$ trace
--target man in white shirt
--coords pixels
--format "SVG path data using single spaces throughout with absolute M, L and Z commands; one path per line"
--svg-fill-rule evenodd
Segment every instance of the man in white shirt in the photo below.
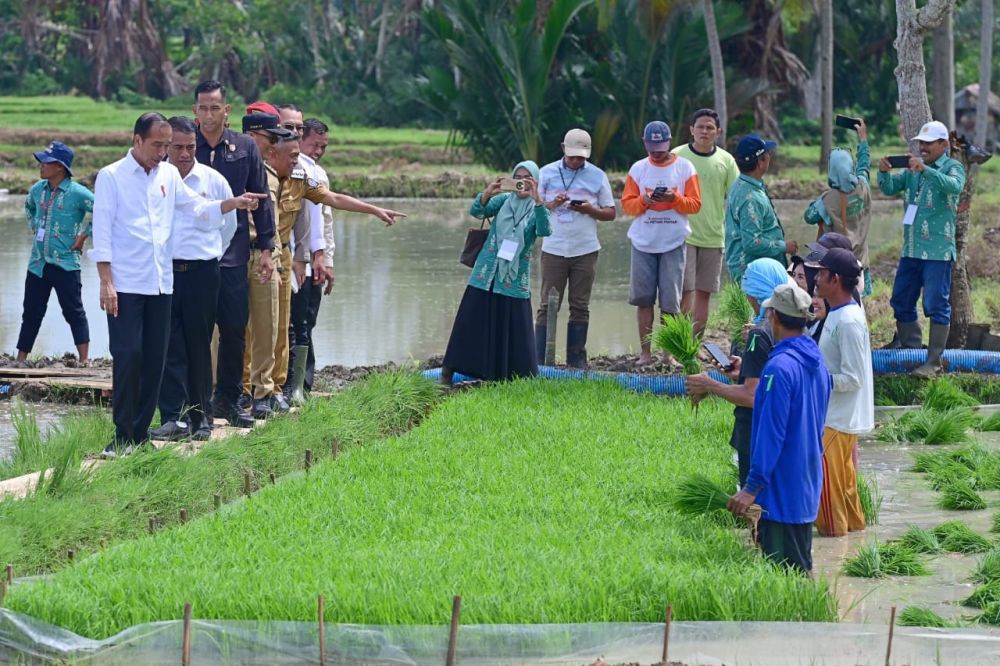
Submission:
M 818 269 L 816 280 L 817 295 L 829 302 L 829 309 L 819 343 L 824 362 L 833 379 L 833 391 L 830 397 L 823 439 L 823 463 L 824 473 L 819 511 L 815 523 L 821 536 L 842 536 L 851 531 L 865 530 L 865 521 L 856 489 L 855 453 L 859 435 L 870 432 L 874 427 L 873 379 L 870 340 L 865 314 L 853 296 L 864 269 L 851 250 L 834 248 L 824 251 L 811 266 Z
M 236 211 L 225 214 L 219 228 L 213 229 L 191 215 L 183 213 L 175 214 L 173 256 L 174 290 L 171 306 L 171 322 L 166 363 L 158 401 L 162 426 L 150 432 L 153 438 L 173 441 L 191 437 L 197 440 L 208 440 L 212 429 L 211 408 L 212 386 L 211 340 L 216 319 L 220 279 L 219 262 L 235 233 L 237 226 Z M 172 138 L 167 150 L 169 163 L 177 168 L 185 185 L 209 200 L 224 200 L 232 197 L 232 191 L 225 177 L 210 167 L 199 163 L 195 159 L 197 127 L 192 119 L 177 115 L 168 121 L 172 129 Z
M 316 323 L 322 296 L 330 294 L 334 285 L 333 262 L 335 243 L 333 232 L 333 216 L 331 207 L 306 201 L 300 214 L 311 215 L 310 235 L 311 239 L 311 274 L 292 297 L 291 306 L 289 373 L 284 388 L 285 397 L 292 402 L 300 402 L 312 387 L 315 365 L 315 357 L 312 333 Z M 299 162 L 310 176 L 329 189 L 329 178 L 325 170 L 316 163 L 324 155 L 328 142 L 329 127 L 319 119 L 311 118 L 303 121 L 303 137 L 300 144 Z
M 264 194 L 248 193 L 222 201 L 205 199 L 185 185 L 176 167 L 163 161 L 173 131 L 162 113 L 144 113 L 134 124 L 133 147 L 124 158 L 102 169 L 97 176 L 93 220 L 93 248 L 88 254 L 97 264 L 100 281 L 100 306 L 108 315 L 110 353 L 113 359 L 113 416 L 116 437 L 104 450 L 106 458 L 129 453 L 149 439 L 148 430 L 156 405 L 167 350 L 173 278 L 174 219 L 176 212 L 191 214 L 211 229 L 219 229 L 224 214 L 236 209 L 253 209 Z
M 547 328 L 547 302 L 549 290 L 553 287 L 559 292 L 559 308 L 568 284 L 569 292 L 566 363 L 571 367 L 585 368 L 587 360 L 586 345 L 589 323 L 589 306 L 600 246 L 597 235 L 597 221 L 613 221 L 616 215 L 614 198 L 605 172 L 587 161 L 591 153 L 591 136 L 583 129 L 570 129 L 561 145 L 565 157 L 541 168 L 539 176 L 539 194 L 552 214 L 552 235 L 543 238 L 541 261 L 542 285 L 535 325 L 536 355 L 538 363 L 544 362 Z

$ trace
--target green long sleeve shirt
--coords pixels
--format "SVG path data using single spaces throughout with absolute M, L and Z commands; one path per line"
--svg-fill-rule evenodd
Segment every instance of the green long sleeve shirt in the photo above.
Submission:
M 772 258 L 786 265 L 786 247 L 784 231 L 763 182 L 742 173 L 729 190 L 725 216 L 725 231 L 726 263 L 733 280 L 739 283 L 749 263 L 760 258 Z
M 530 259 L 536 238 L 549 236 L 552 232 L 548 208 L 535 205 L 533 218 L 524 225 L 524 240 L 518 260 L 519 264 L 518 275 L 515 281 L 494 279 L 497 271 L 498 251 L 498 243 L 495 229 L 491 224 L 488 236 L 479 254 L 467 284 L 473 287 L 510 297 L 526 299 L 530 298 Z M 480 193 L 475 198 L 470 210 L 471 215 L 479 219 L 486 217 L 492 218 L 498 213 L 507 197 L 515 195 L 508 193 L 493 195 L 483 207 Z
M 923 172 L 908 170 L 894 174 L 878 171 L 878 185 L 882 193 L 888 195 L 903 193 L 906 206 L 917 205 L 916 213 L 912 224 L 903 226 L 902 257 L 930 260 L 952 261 L 956 258 L 955 225 L 959 196 L 964 187 L 966 174 L 961 163 L 943 154 L 936 162 L 927 164 Z

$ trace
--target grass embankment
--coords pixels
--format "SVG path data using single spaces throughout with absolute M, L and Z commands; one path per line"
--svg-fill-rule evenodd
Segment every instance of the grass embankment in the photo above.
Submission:
M 721 481 L 731 480 L 730 407 L 716 401 L 705 402 L 696 418 L 687 402 L 633 394 L 613 385 L 593 382 L 521 381 L 460 394 L 440 405 L 415 430 L 372 446 L 355 448 L 244 502 L 185 526 L 126 543 L 78 563 L 48 579 L 14 587 L 7 606 L 88 636 L 107 636 L 136 623 L 178 617 L 184 601 L 192 601 L 198 618 L 314 620 L 316 593 L 326 594 L 326 621 L 385 624 L 447 624 L 451 594 L 463 594 L 463 623 L 539 623 L 661 620 L 665 602 L 672 602 L 676 618 L 708 620 L 835 620 L 835 602 L 827 586 L 772 566 L 746 545 L 746 532 L 723 527 L 711 518 L 683 517 L 672 508 L 676 484 L 692 466 Z
M 0 460 L 0 481 L 56 466 L 67 469 L 79 466 L 86 456 L 100 452 L 113 436 L 114 426 L 109 413 L 101 408 L 92 408 L 68 414 L 43 434 L 31 407 L 19 402 L 12 411 L 12 419 L 16 434 L 15 448 L 12 457 Z
M 79 557 L 99 549 L 102 543 L 138 537 L 148 529 L 150 517 L 167 526 L 178 522 L 181 508 L 192 518 L 213 511 L 215 493 L 227 502 L 242 496 L 245 476 L 249 472 L 254 490 L 267 484 L 270 472 L 278 476 L 303 468 L 305 449 L 311 449 L 316 460 L 332 456 L 331 445 L 336 440 L 346 449 L 407 430 L 437 401 L 437 386 L 415 374 L 395 373 L 373 376 L 328 400 L 310 400 L 295 417 L 276 419 L 249 434 L 208 443 L 196 456 L 181 456 L 171 448 L 145 452 L 83 472 L 70 456 L 28 498 L 0 500 L 0 563 L 12 563 L 18 576 L 54 571 L 66 565 L 67 551 L 73 549 Z

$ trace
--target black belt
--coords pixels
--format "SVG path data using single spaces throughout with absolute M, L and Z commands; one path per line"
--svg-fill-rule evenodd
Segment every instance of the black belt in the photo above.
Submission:
M 217 259 L 201 260 L 174 260 L 173 261 L 173 272 L 185 272 L 208 266 L 217 264 L 219 260 Z

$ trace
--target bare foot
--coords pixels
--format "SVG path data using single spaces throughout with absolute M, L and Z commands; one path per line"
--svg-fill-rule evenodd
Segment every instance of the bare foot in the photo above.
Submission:
M 644 367 L 649 365 L 653 363 L 654 361 L 650 352 L 642 352 L 637 360 L 635 365 L 638 367 Z

